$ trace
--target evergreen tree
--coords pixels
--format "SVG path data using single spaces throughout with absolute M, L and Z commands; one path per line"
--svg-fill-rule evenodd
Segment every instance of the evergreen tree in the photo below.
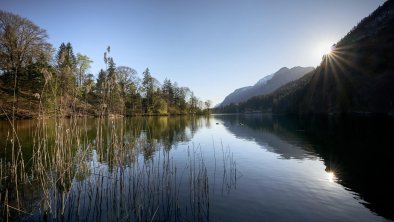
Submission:
M 124 101 L 122 97 L 119 85 L 117 80 L 116 67 L 112 57 L 111 56 L 108 60 L 108 64 L 109 64 L 107 72 L 108 74 L 107 79 L 108 85 L 107 92 L 107 96 L 109 103 L 109 110 L 111 113 L 118 114 L 123 114 L 124 112 Z
M 169 79 L 165 79 L 163 83 L 162 89 L 163 97 L 169 106 L 174 104 L 174 92 L 172 84 L 170 80 Z
M 142 87 L 143 99 L 143 104 L 145 112 L 146 113 L 150 114 L 153 113 L 153 99 L 154 87 L 153 78 L 150 73 L 149 68 L 146 68 L 146 69 L 143 73 Z
M 76 84 L 76 79 L 75 75 L 76 67 L 76 59 L 73 53 L 72 47 L 70 43 L 66 44 L 62 43 L 59 48 L 56 59 L 57 59 L 57 68 L 59 83 L 59 87 L 60 93 L 59 91 L 60 101 L 60 108 L 67 112 L 68 108 L 75 108 Z M 66 113 L 61 113 L 62 115 Z
M 107 109 L 107 99 L 106 95 L 107 89 L 107 77 L 106 72 L 102 69 L 101 69 L 98 75 L 98 77 L 96 85 L 95 93 L 98 98 L 99 102 L 99 107 L 100 107 L 99 111 L 99 115 L 101 116 L 105 114 Z
M 85 111 L 94 107 L 99 107 L 97 114 L 101 115 L 118 114 L 165 114 L 172 113 L 181 114 L 197 112 L 204 106 L 187 87 L 179 87 L 176 82 L 172 83 L 170 79 L 165 79 L 163 85 L 152 76 L 148 67 L 143 73 L 142 81 L 138 78 L 137 73 L 134 69 L 124 66 L 117 67 L 113 59 L 110 55 L 110 45 L 105 49 L 104 56 L 105 68 L 99 72 L 96 84 L 93 79 L 93 74 L 87 74 L 92 62 L 88 56 L 79 53 L 75 57 L 71 43 L 62 43 L 54 54 L 50 44 L 46 43 L 46 31 L 40 28 L 26 19 L 0 10 L 0 86 L 8 91 L 8 96 L 13 87 L 13 95 L 16 100 L 12 105 L 18 107 L 18 98 L 19 92 L 22 88 L 25 95 L 34 95 L 35 98 L 39 98 L 46 110 L 51 112 L 60 110 L 60 115 L 73 115 L 80 111 Z

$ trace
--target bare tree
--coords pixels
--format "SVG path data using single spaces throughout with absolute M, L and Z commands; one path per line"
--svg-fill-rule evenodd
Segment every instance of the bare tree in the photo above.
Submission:
M 14 81 L 13 85 L 14 91 L 14 98 L 17 98 L 14 102 L 14 109 L 17 109 L 18 105 L 19 83 L 20 76 L 25 71 L 26 67 L 39 59 L 39 57 L 50 52 L 51 48 L 50 44 L 46 42 L 48 36 L 47 35 L 46 30 L 42 29 L 29 20 L 13 14 L 0 10 L 0 68 L 3 73 L 11 77 Z
M 211 100 L 207 100 L 203 103 L 205 104 L 205 109 L 207 109 L 209 111 L 211 107 L 212 101 Z
M 127 96 L 125 95 L 133 93 L 138 90 L 137 89 L 140 81 L 137 75 L 137 71 L 135 69 L 125 66 L 120 66 L 116 68 L 116 71 L 118 83 L 121 89 L 122 95 L 123 96 Z

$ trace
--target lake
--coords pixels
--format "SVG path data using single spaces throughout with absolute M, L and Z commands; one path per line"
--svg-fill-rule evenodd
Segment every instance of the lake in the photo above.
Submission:
M 2 220 L 16 221 L 250 221 L 394 221 L 394 185 L 392 181 L 394 157 L 394 119 L 386 117 L 291 117 L 256 114 L 252 115 L 215 115 L 208 117 L 183 116 L 179 117 L 139 117 L 116 119 L 21 120 L 15 122 L 15 134 L 8 121 L 0 121 L 0 161 L 1 172 L 0 191 Z

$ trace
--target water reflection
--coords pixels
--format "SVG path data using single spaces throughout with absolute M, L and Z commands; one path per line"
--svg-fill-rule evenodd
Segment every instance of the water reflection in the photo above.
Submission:
M 223 125 L 233 134 L 237 137 L 243 139 L 253 141 L 270 151 L 278 154 L 285 159 L 293 159 L 291 158 L 300 159 L 309 158 L 314 159 L 316 158 L 315 153 L 308 141 L 303 135 L 303 129 L 295 126 L 296 131 L 289 130 L 290 125 L 282 125 L 269 115 L 241 115 L 237 116 L 229 115 L 220 115 L 215 117 L 223 121 Z M 295 134 L 300 131 L 302 133 Z
M 208 180 L 214 173 L 219 177 L 223 174 L 228 180 L 229 184 L 233 183 L 234 165 L 232 158 L 225 157 L 217 159 L 227 165 L 223 167 L 224 172 L 208 172 L 204 162 L 202 148 L 192 146 L 184 148 L 187 152 L 178 163 L 169 152 L 180 144 L 189 142 L 202 126 L 210 126 L 209 118 L 184 117 L 164 117 L 135 118 L 121 119 L 69 119 L 18 121 L 14 124 L 16 134 L 7 122 L 0 123 L 1 149 L 0 158 L 0 209 L 4 220 L 62 220 L 70 221 L 81 220 L 94 221 L 123 220 L 144 221 L 156 219 L 170 221 L 179 221 L 181 217 L 205 221 L 209 216 L 209 192 L 216 188 Z
M 220 115 L 215 117 L 221 120 L 228 131 L 240 138 L 254 141 L 267 150 L 279 154 L 282 158 L 289 159 L 293 158 L 298 159 L 321 158 L 326 166 L 327 180 L 331 182 L 337 182 L 355 192 L 361 200 L 360 202 L 378 214 L 394 220 L 393 202 L 394 198 L 394 188 L 392 165 L 394 161 L 394 143 L 392 136 L 394 129 L 394 118 L 382 117 L 354 117 L 350 118 L 336 117 L 314 117 L 308 118 L 262 115 L 244 115 L 234 116 Z
M 381 220 L 380 216 L 393 220 L 392 204 L 394 183 L 391 182 L 394 144 L 391 137 L 394 127 L 394 119 L 357 117 L 351 118 L 307 118 L 260 115 L 221 115 L 210 117 L 153 117 L 145 118 L 18 121 L 15 126 L 18 137 L 18 142 L 6 122 L 0 123 L 0 166 L 1 170 L 0 193 L 2 215 L 10 215 L 11 219 L 44 220 L 56 219 L 68 221 L 81 220 L 121 220 L 148 221 L 154 220 L 177 221 L 191 220 L 198 221 L 218 220 L 253 221 L 286 221 Z M 9 207 L 14 207 L 26 213 L 20 212 Z
M 129 145 L 139 139 L 144 138 L 145 142 L 140 150 L 147 159 L 155 153 L 154 147 L 158 144 L 168 150 L 180 143 L 185 143 L 189 142 L 200 128 L 210 126 L 210 119 L 193 117 L 179 116 L 181 117 L 153 117 L 143 118 L 143 117 L 115 119 L 78 119 L 74 121 L 69 119 L 59 120 L 45 120 L 41 123 L 36 120 L 20 120 L 15 122 L 15 130 L 17 135 L 14 139 L 15 145 L 23 147 L 23 154 L 25 159 L 29 159 L 33 156 L 32 151 L 36 141 L 34 140 L 40 130 L 44 130 L 43 135 L 52 146 L 57 133 L 72 134 L 78 134 L 78 138 L 81 143 L 89 144 L 90 143 L 94 145 L 93 149 L 97 149 L 100 152 L 109 147 L 113 146 L 115 142 L 119 142 L 123 145 Z M 13 136 L 13 129 L 7 121 L 0 121 L 0 147 L 3 147 L 0 151 L 0 156 L 11 160 L 10 146 L 12 146 Z M 101 152 L 99 155 L 100 159 L 103 155 Z M 110 137 L 114 135 L 118 138 Z
M 337 179 L 334 172 L 330 171 L 328 172 L 327 173 L 327 178 L 330 183 L 332 183 L 336 181 Z

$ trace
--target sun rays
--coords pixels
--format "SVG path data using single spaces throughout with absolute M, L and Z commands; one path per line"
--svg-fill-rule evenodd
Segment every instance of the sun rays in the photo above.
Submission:
M 334 44 L 329 47 L 326 47 L 331 44 L 323 44 L 319 50 L 322 55 L 321 65 L 317 67 L 316 72 L 310 83 L 310 87 L 306 97 L 310 102 L 320 100 L 323 98 L 318 99 L 318 97 L 324 94 L 323 92 L 331 92 L 331 94 L 324 97 L 325 102 L 321 102 L 319 106 L 314 107 L 315 110 L 319 110 L 322 112 L 337 113 L 349 106 L 350 100 L 347 87 L 352 83 L 352 76 L 347 74 L 349 70 L 355 70 L 359 71 L 352 60 L 353 54 L 355 52 L 354 46 L 347 46 Z M 325 103 L 328 106 L 324 106 Z
M 333 45 L 329 43 L 325 42 L 321 42 L 317 44 L 314 50 L 315 52 L 314 51 L 315 56 L 317 56 L 321 58 L 322 57 L 327 56 L 325 55 L 330 55 L 333 49 Z

